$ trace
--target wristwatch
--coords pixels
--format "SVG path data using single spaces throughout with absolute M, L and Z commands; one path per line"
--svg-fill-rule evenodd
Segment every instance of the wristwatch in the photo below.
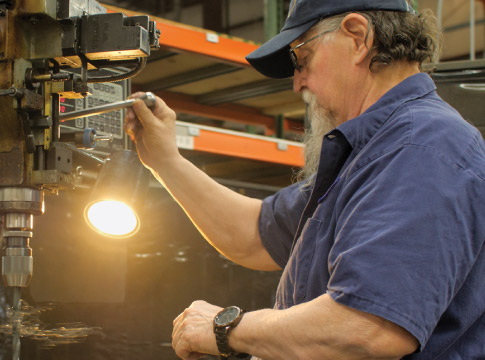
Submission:
M 213 328 L 216 339 L 217 344 L 221 359 L 229 359 L 230 356 L 235 355 L 235 353 L 229 346 L 228 339 L 228 335 L 231 330 L 238 325 L 245 311 L 236 306 L 230 306 L 225 308 L 218 312 L 214 318 L 213 323 Z

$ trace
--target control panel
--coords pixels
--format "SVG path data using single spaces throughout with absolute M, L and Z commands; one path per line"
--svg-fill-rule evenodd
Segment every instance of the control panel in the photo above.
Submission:
M 125 113 L 126 109 L 120 109 L 111 112 L 65 121 L 60 125 L 78 130 L 92 128 L 96 130 L 97 135 L 112 135 L 113 139 L 113 143 L 105 142 L 100 142 L 96 148 L 115 149 L 121 149 L 126 148 L 126 137 L 123 130 L 123 126 Z M 128 95 L 128 91 L 129 85 L 127 80 L 114 83 L 99 83 L 89 84 L 88 91 L 90 95 L 84 98 L 73 99 L 63 98 L 60 99 L 60 113 L 62 114 L 91 108 L 124 100 Z

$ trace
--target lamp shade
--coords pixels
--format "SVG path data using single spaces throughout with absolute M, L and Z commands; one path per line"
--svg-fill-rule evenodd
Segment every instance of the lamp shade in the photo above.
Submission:
M 99 174 L 84 212 L 84 216 L 89 226 L 97 232 L 103 235 L 115 238 L 124 238 L 134 235 L 140 228 L 140 214 L 144 204 L 150 177 L 150 172 L 140 163 L 137 153 L 126 150 L 121 150 L 113 153 L 105 162 Z

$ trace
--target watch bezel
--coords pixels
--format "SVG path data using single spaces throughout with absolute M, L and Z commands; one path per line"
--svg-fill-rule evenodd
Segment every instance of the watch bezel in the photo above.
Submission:
M 235 321 L 242 316 L 243 310 L 240 308 L 236 306 L 229 306 L 219 311 L 215 316 L 213 322 L 214 322 L 214 326 L 221 327 L 225 327 L 233 325 L 234 321 Z M 234 315 L 228 320 L 222 320 L 222 316 L 227 314 L 229 311 L 230 313 L 234 312 Z

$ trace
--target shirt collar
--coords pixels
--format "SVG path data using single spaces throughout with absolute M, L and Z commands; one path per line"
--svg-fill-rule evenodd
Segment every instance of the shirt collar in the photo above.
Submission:
M 336 128 L 344 135 L 352 147 L 354 151 L 360 151 L 370 140 L 378 130 L 387 120 L 396 109 L 404 103 L 424 96 L 436 90 L 436 86 L 430 77 L 424 73 L 419 73 L 407 78 L 387 92 L 375 103 L 362 114 L 357 117 L 347 121 Z

